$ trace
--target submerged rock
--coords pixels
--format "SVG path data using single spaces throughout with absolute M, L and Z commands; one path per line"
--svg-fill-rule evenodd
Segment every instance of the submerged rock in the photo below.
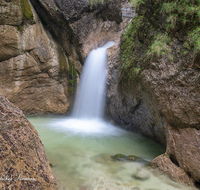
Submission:
M 99 163 L 106 164 L 108 164 L 112 162 L 112 160 L 110 156 L 105 154 L 99 154 L 101 155 L 94 156 L 92 159 Z
M 110 157 L 114 160 L 121 161 L 127 161 L 127 157 L 125 155 L 121 154 L 118 154 Z
M 1 163 L 0 167 L 1 189 L 26 189 L 43 190 L 56 190 L 57 186 L 55 178 L 52 172 L 48 163 L 44 147 L 42 142 L 36 130 L 25 117 L 21 110 L 16 107 L 0 94 L 0 157 Z
M 118 161 L 132 161 L 141 163 L 143 165 L 148 166 L 149 164 L 149 162 L 143 159 L 133 155 L 130 155 L 126 156 L 122 154 L 118 154 L 110 157 L 113 158 L 111 159 Z
M 150 173 L 148 171 L 144 170 L 141 170 L 137 172 L 134 176 L 136 179 L 145 180 L 149 179 L 150 177 Z

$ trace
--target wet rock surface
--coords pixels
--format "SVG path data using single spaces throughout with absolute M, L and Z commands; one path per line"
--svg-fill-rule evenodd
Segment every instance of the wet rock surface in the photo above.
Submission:
M 0 4 L 0 11 L 3 11 L 0 15 L 0 39 L 1 37 L 0 46 L 1 51 L 0 54 L 0 92 L 12 102 L 27 114 L 61 113 L 66 113 L 69 107 L 72 93 L 71 86 L 69 83 L 71 80 L 71 66 L 61 47 L 53 40 L 50 34 L 45 31 L 39 20 L 37 15 L 31 7 L 27 0 L 24 8 L 20 1 L 11 1 L 7 2 L 3 1 L 5 5 Z M 9 15 L 15 17 L 11 24 Z M 24 13 L 27 17 L 30 16 L 30 18 L 25 18 Z
M 43 144 L 37 132 L 34 128 L 28 121 L 25 117 L 21 110 L 16 107 L 0 94 L 0 158 L 1 163 L 0 166 L 0 187 L 3 189 L 37 189 L 35 190 L 47 189 L 56 190 L 57 186 L 55 178 L 49 166 Z
M 0 46 L 1 50 L 0 55 L 0 82 L 0 92 L 12 102 L 27 114 L 66 113 L 69 109 L 74 97 L 76 86 L 79 80 L 79 76 L 82 70 L 84 60 L 92 49 L 102 45 L 109 40 L 115 41 L 119 36 L 121 17 L 121 2 L 118 0 L 111 1 L 107 0 L 102 3 L 91 3 L 85 0 L 77 1 L 48 1 L 41 1 L 31 0 L 32 6 L 27 0 L 17 1 L 0 1 Z M 45 27 L 41 26 L 40 19 Z M 34 7 L 37 13 L 34 12 Z

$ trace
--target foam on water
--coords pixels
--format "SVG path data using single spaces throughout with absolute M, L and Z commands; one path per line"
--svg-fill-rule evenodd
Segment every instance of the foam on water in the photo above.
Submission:
M 58 131 L 69 131 L 73 134 L 91 136 L 99 136 L 97 137 L 106 136 L 119 136 L 127 132 L 108 123 L 101 119 L 84 119 L 72 118 L 68 118 L 70 119 L 66 119 L 49 124 L 53 127 L 51 128 Z

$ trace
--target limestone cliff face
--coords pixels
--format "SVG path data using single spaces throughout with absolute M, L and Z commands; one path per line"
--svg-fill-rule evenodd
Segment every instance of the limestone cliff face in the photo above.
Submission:
M 52 39 L 51 35 L 46 32 L 40 22 L 36 14 L 27 0 L 19 1 L 0 1 L 0 48 L 0 92 L 5 96 L 13 103 L 26 113 L 30 114 L 33 113 L 41 114 L 48 113 L 65 113 L 68 109 L 70 104 L 71 88 L 69 84 L 72 71 L 71 66 L 61 47 Z
M 198 47 L 192 40 L 193 31 L 199 26 L 195 13 L 192 21 L 187 17 L 186 21 L 188 24 L 183 23 L 181 12 L 177 19 L 174 28 L 171 24 L 171 20 L 166 17 L 170 15 L 164 12 L 167 5 L 162 2 L 147 1 L 137 5 L 138 15 L 132 19 L 131 24 L 127 27 L 117 47 L 110 48 L 109 68 L 107 93 L 108 101 L 108 110 L 113 119 L 128 129 L 138 131 L 147 136 L 162 143 L 166 148 L 166 153 L 152 161 L 152 166 L 167 173 L 170 177 L 177 181 L 185 183 L 192 186 L 200 182 L 200 162 L 199 158 L 200 154 L 200 134 L 200 83 L 199 56 Z M 195 41 L 199 41 L 198 36 Z M 198 2 L 195 6 L 199 6 Z M 194 26 L 191 31 L 192 24 Z
M 62 0 L 31 0 L 32 3 L 41 19 L 42 19 L 43 23 L 54 36 L 56 36 L 60 43 L 64 49 L 66 54 L 74 65 L 79 74 L 81 73 L 83 63 L 90 50 L 104 44 L 108 40 L 117 40 L 118 31 L 120 30 L 121 14 L 121 1 L 117 0 L 109 1 L 111 0 L 106 0 L 102 2 L 97 0 L 92 1 L 86 0 L 72 1 Z
M 54 190 L 58 189 L 55 178 L 49 166 L 43 144 L 37 132 L 34 128 L 28 121 L 25 117 L 21 110 L 16 107 L 0 94 L 0 158 L 0 185 L 1 189 L 17 189 Z
M 91 3 L 85 0 L 77 1 L 30 0 L 33 5 L 46 29 L 45 30 L 33 8 L 28 0 L 20 0 L 10 1 L 0 0 L 0 50 L 0 92 L 27 114 L 65 113 L 67 112 L 72 101 L 80 73 L 81 73 L 84 61 L 90 50 L 102 45 L 109 40 L 116 40 L 119 36 L 121 17 L 121 3 L 119 0 L 111 1 L 107 0 L 102 3 Z

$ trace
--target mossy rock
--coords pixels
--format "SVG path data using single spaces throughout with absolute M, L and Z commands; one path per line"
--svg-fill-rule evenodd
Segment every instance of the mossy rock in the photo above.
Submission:
M 137 157 L 134 161 L 139 163 L 145 166 L 149 166 L 150 162 L 141 158 Z
M 23 32 L 23 25 L 19 25 L 18 27 L 17 25 L 17 28 L 21 35 Z
M 20 0 L 23 14 L 23 19 L 28 20 L 33 20 L 33 13 L 31 9 L 31 7 L 28 0 Z
M 57 48 L 59 61 L 60 71 L 59 69 L 60 73 L 67 73 L 69 69 L 68 66 L 68 59 L 67 61 L 63 51 L 62 47 L 58 44 L 57 43 Z
M 131 161 L 138 162 L 145 166 L 149 166 L 149 162 L 145 160 L 134 155 L 130 155 L 126 156 L 122 154 L 117 154 L 113 156 L 110 157 L 114 160 L 117 161 Z
M 111 156 L 112 159 L 118 161 L 126 161 L 127 159 L 125 155 L 121 154 L 116 154 L 118 155 Z
M 76 78 L 77 73 L 74 66 L 71 62 L 69 58 L 68 57 L 69 69 L 69 74 L 70 74 L 72 79 L 75 77 Z M 72 68 L 72 66 L 73 66 L 73 67 Z
M 115 155 L 110 157 L 114 160 L 119 161 L 136 161 L 134 160 L 138 159 L 138 157 L 133 155 L 130 155 L 126 156 L 122 154 L 117 154 Z
M 133 155 L 130 155 L 126 156 L 128 160 L 129 160 L 133 161 L 137 159 L 138 157 Z

